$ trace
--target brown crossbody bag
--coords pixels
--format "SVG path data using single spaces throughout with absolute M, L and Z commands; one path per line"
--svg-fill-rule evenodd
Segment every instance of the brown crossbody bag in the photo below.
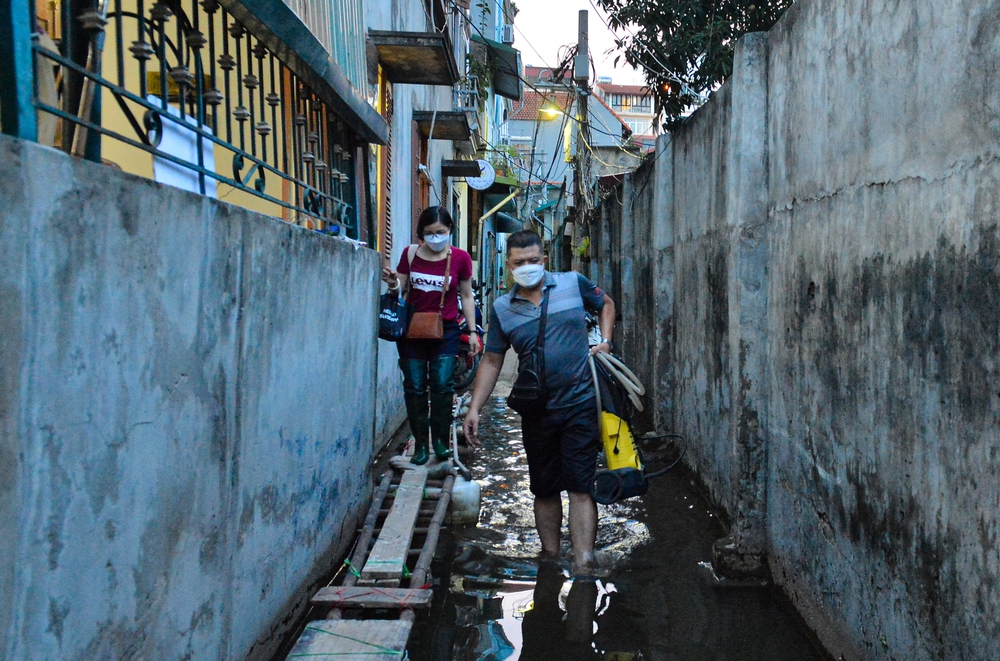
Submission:
M 413 312 L 406 338 L 412 340 L 421 339 L 440 340 L 444 338 L 443 317 L 443 309 L 445 302 L 445 297 L 450 285 L 450 266 L 452 251 L 449 246 L 446 263 L 444 281 L 441 298 L 438 311 L 432 312 Z M 412 277 L 412 264 L 416 251 L 408 248 L 407 253 L 410 270 L 410 277 Z M 412 288 L 408 281 L 407 292 L 407 301 Z

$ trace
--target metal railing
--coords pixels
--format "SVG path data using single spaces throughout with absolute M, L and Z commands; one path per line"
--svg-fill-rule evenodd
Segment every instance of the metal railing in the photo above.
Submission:
M 478 112 L 479 100 L 478 76 L 470 75 L 459 81 L 453 88 L 453 106 L 455 111 Z
M 175 169 L 174 178 L 189 179 L 192 190 L 211 195 L 217 187 L 234 189 L 281 207 L 283 216 L 318 229 L 358 236 L 355 174 L 362 143 L 327 102 L 286 60 L 290 45 L 275 42 L 272 34 L 258 30 L 259 21 L 240 20 L 215 0 L 101 0 L 99 4 L 72 16 L 69 3 L 65 3 L 56 34 L 35 36 L 32 47 L 35 57 L 58 71 L 47 86 L 47 67 L 36 67 L 34 107 L 58 120 L 53 142 L 67 152 L 100 161 L 103 137 L 152 155 L 154 171 Z M 39 140 L 44 141 L 44 123 L 39 115 Z

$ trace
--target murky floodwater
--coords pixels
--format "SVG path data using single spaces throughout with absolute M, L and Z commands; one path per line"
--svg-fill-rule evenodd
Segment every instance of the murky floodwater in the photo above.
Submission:
M 563 567 L 545 564 L 539 569 L 534 559 L 540 547 L 534 527 L 526 466 L 517 416 L 505 407 L 502 399 L 492 398 L 483 410 L 483 446 L 469 467 L 482 485 L 483 505 L 479 525 L 449 529 L 434 574 L 441 581 L 430 618 L 421 618 L 409 645 L 412 661 L 573 661 L 580 660 L 629 661 L 646 660 L 667 661 L 821 661 L 828 658 L 816 648 L 784 601 L 772 589 L 720 587 L 711 582 L 703 565 L 710 557 L 712 542 L 725 534 L 722 525 L 709 511 L 690 474 L 680 468 L 652 482 L 650 492 L 644 497 L 600 509 L 598 539 L 599 579 L 571 580 Z M 568 532 L 564 527 L 564 550 L 569 551 Z

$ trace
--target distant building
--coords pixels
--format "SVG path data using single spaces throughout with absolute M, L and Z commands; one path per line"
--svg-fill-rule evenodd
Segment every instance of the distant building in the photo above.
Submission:
M 634 140 L 644 146 L 652 146 L 656 137 L 661 132 L 655 118 L 655 106 L 652 92 L 647 87 L 640 85 L 613 85 L 611 77 L 599 77 L 594 87 L 595 95 L 602 99 L 628 126 L 632 132 Z
M 587 149 L 591 154 L 591 180 L 583 185 L 589 188 L 602 176 L 633 171 L 642 161 L 641 146 L 631 139 L 632 132 L 625 120 L 597 95 L 591 96 L 588 105 L 590 132 L 589 144 L 578 144 L 578 124 L 576 118 L 580 110 L 576 92 L 570 84 L 571 72 L 561 72 L 542 67 L 526 66 L 524 70 L 525 89 L 521 101 L 515 102 L 509 124 L 510 157 L 524 189 L 515 200 L 516 207 L 510 211 L 520 220 L 540 228 L 545 241 L 557 241 L 562 235 L 569 208 L 574 206 L 574 162 L 579 149 Z M 560 252 L 553 250 L 549 259 L 554 258 Z M 568 258 L 560 265 L 568 269 Z

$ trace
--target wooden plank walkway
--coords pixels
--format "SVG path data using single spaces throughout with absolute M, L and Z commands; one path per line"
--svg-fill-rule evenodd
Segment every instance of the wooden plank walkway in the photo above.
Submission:
M 320 589 L 311 601 L 311 605 L 322 605 L 330 607 L 349 608 L 401 609 L 424 608 L 428 607 L 433 596 L 432 590 L 428 589 L 384 588 L 361 586 L 361 587 L 334 586 Z
M 423 468 L 404 471 L 391 510 L 388 514 L 373 548 L 361 572 L 361 583 L 378 581 L 378 585 L 384 585 L 383 581 L 392 582 L 396 585 L 403 576 L 414 529 L 419 513 L 424 494 L 424 488 L 427 478 L 427 470 Z
M 380 509 L 394 480 L 387 472 L 376 491 L 358 541 L 347 565 L 352 570 L 343 578 L 343 585 L 320 588 L 311 601 L 311 605 L 328 609 L 327 619 L 310 621 L 286 659 L 335 659 L 339 661 L 401 661 L 406 658 L 406 646 L 417 610 L 429 608 L 434 592 L 427 588 L 430 566 L 450 500 L 455 477 L 451 475 L 445 476 L 439 493 L 429 496 L 424 492 L 428 473 L 424 467 L 404 471 L 389 511 Z M 433 507 L 433 516 L 423 529 L 415 528 L 423 505 Z M 419 545 L 419 550 L 410 548 L 417 529 L 425 538 Z M 395 611 L 389 614 L 396 619 L 371 619 L 376 612 Z M 412 565 L 412 576 L 407 570 L 408 559 Z M 405 578 L 407 588 L 399 587 Z M 411 560 L 417 554 L 415 565 Z
M 339 661 L 401 661 L 405 656 L 405 649 L 413 622 L 406 620 L 320 620 L 310 622 L 292 650 L 286 658 L 290 660 L 297 659 L 321 659 L 325 657 Z

